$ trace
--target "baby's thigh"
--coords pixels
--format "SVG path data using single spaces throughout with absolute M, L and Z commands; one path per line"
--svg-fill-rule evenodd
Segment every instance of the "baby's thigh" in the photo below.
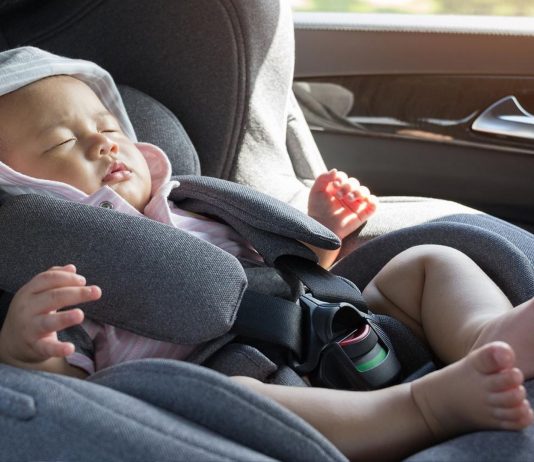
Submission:
M 458 251 L 448 247 L 436 245 L 421 245 L 407 249 L 394 257 L 380 270 L 363 291 L 363 295 L 373 311 L 379 314 L 385 314 L 395 317 L 417 331 L 420 331 L 422 299 L 428 284 L 428 278 L 433 277 L 433 273 L 439 272 L 439 266 L 455 266 L 458 259 L 466 257 Z

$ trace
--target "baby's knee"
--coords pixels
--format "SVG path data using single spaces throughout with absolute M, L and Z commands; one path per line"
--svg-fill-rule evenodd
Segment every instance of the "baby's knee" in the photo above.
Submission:
M 470 258 L 462 252 L 452 247 L 436 244 L 422 244 L 407 249 L 400 254 L 406 258 L 415 260 L 422 264 L 441 263 L 449 261 L 462 260 L 467 260 Z

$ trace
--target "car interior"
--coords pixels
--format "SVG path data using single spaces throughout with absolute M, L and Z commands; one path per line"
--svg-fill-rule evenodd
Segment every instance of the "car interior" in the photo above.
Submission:
M 381 198 L 380 210 L 364 227 L 343 242 L 343 254 L 331 271 L 363 287 L 391 257 L 407 248 L 424 242 L 448 245 L 464 251 L 482 267 L 516 305 L 534 296 L 534 154 L 533 144 L 534 82 L 528 59 L 534 43 L 534 32 L 524 20 L 510 21 L 505 24 L 426 22 L 389 16 L 379 19 L 330 14 L 293 13 L 287 0 L 124 0 L 0 0 L 0 49 L 31 45 L 64 56 L 95 61 L 115 78 L 139 139 L 161 146 L 170 158 L 174 174 L 220 179 L 255 189 L 305 212 L 307 195 L 314 178 L 333 166 L 356 177 Z M 213 253 L 212 266 L 195 281 L 178 288 L 174 278 L 156 289 L 146 282 L 145 274 L 196 272 L 191 263 L 179 258 L 188 241 L 167 247 L 173 234 L 162 226 L 96 209 L 83 219 L 74 205 L 57 203 L 50 198 L 21 197 L 0 206 L 0 236 L 3 250 L 0 307 L 4 317 L 14 290 L 38 267 L 52 266 L 55 256 L 79 255 L 89 275 L 120 290 L 105 304 L 88 313 L 108 319 L 110 307 L 134 305 L 137 298 L 150 299 L 153 306 L 168 306 L 188 292 L 194 310 L 206 315 L 206 325 L 197 330 L 200 337 L 210 330 L 210 346 L 190 362 L 152 360 L 122 364 L 102 371 L 84 381 L 1 365 L 0 460 L 85 461 L 265 460 L 340 461 L 347 460 L 329 441 L 298 417 L 269 400 L 234 384 L 224 376 L 238 373 L 271 378 L 276 383 L 303 385 L 291 368 L 274 365 L 248 345 L 237 348 L 228 332 L 236 313 L 229 309 L 216 319 L 208 313 L 216 305 L 234 304 L 243 285 L 256 283 L 232 260 Z M 534 448 L 534 428 L 520 432 L 489 431 L 467 434 L 430 447 L 405 459 L 410 461 L 479 460 L 528 460 Z M 156 312 L 148 328 L 183 341 L 185 334 L 171 332 L 183 319 L 168 319 Z M 289 217 L 313 237 L 321 232 L 297 217 Z M 250 232 L 260 243 L 272 229 L 255 227 Z M 283 237 L 272 259 L 293 248 Z M 129 252 L 111 261 L 114 246 L 126 245 Z M 184 197 L 195 206 L 195 179 Z M 146 258 L 165 246 L 165 260 Z M 118 312 L 117 322 L 128 323 L 133 316 Z M 20 252 L 36 257 L 19 265 Z M 129 229 L 128 243 L 114 229 Z M 533 380 L 525 383 L 532 403 Z M 187 320 L 185 330 L 198 328 Z M 244 220 L 237 210 L 237 226 Z M 212 292 L 201 286 L 222 288 Z
M 321 120 L 311 120 L 320 150 L 329 165 L 340 165 L 348 170 L 356 168 L 383 197 L 402 194 L 452 200 L 504 219 L 532 231 L 532 134 L 530 128 L 532 105 L 532 71 L 527 62 L 533 43 L 530 18 L 508 18 L 504 21 L 489 18 L 436 16 L 420 18 L 415 15 L 360 15 L 352 23 L 350 14 L 334 14 L 295 13 L 297 94 L 325 105 L 331 117 L 330 126 L 321 124 Z

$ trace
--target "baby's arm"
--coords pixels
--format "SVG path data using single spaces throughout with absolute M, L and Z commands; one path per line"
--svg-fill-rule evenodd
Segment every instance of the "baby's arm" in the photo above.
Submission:
M 333 169 L 318 177 L 311 189 L 308 204 L 308 214 L 335 233 L 342 240 L 364 224 L 373 214 L 376 210 L 378 203 L 377 196 L 371 195 L 368 188 L 361 185 L 355 178 L 349 177 L 343 172 Z M 321 265 L 328 268 L 335 260 L 340 250 L 328 251 L 313 248 L 318 255 Z
M 63 374 L 78 377 L 85 377 L 85 373 L 79 369 L 68 364 L 64 358 L 74 352 L 74 344 L 58 341 L 57 331 L 82 323 L 84 316 L 83 311 L 76 307 L 65 311 L 56 311 L 62 308 L 95 300 L 101 297 L 101 290 L 96 286 L 86 286 L 85 278 L 77 274 L 74 265 L 67 265 L 62 267 L 53 267 L 46 271 L 37 275 L 17 291 L 11 303 L 0 333 L 0 362 L 19 367 Z

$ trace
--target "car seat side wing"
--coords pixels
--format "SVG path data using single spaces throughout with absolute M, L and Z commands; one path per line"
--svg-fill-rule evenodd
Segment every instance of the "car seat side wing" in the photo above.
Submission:
M 230 330 L 247 283 L 244 271 L 237 259 L 220 249 L 185 232 L 143 217 L 135 217 L 108 210 L 35 195 L 24 195 L 8 199 L 0 208 L 0 289 L 13 294 L 34 276 L 52 266 L 73 263 L 90 284 L 96 284 L 102 288 L 103 295 L 100 300 L 84 305 L 83 309 L 90 318 L 124 328 L 141 335 L 182 344 L 196 343 L 218 337 Z

